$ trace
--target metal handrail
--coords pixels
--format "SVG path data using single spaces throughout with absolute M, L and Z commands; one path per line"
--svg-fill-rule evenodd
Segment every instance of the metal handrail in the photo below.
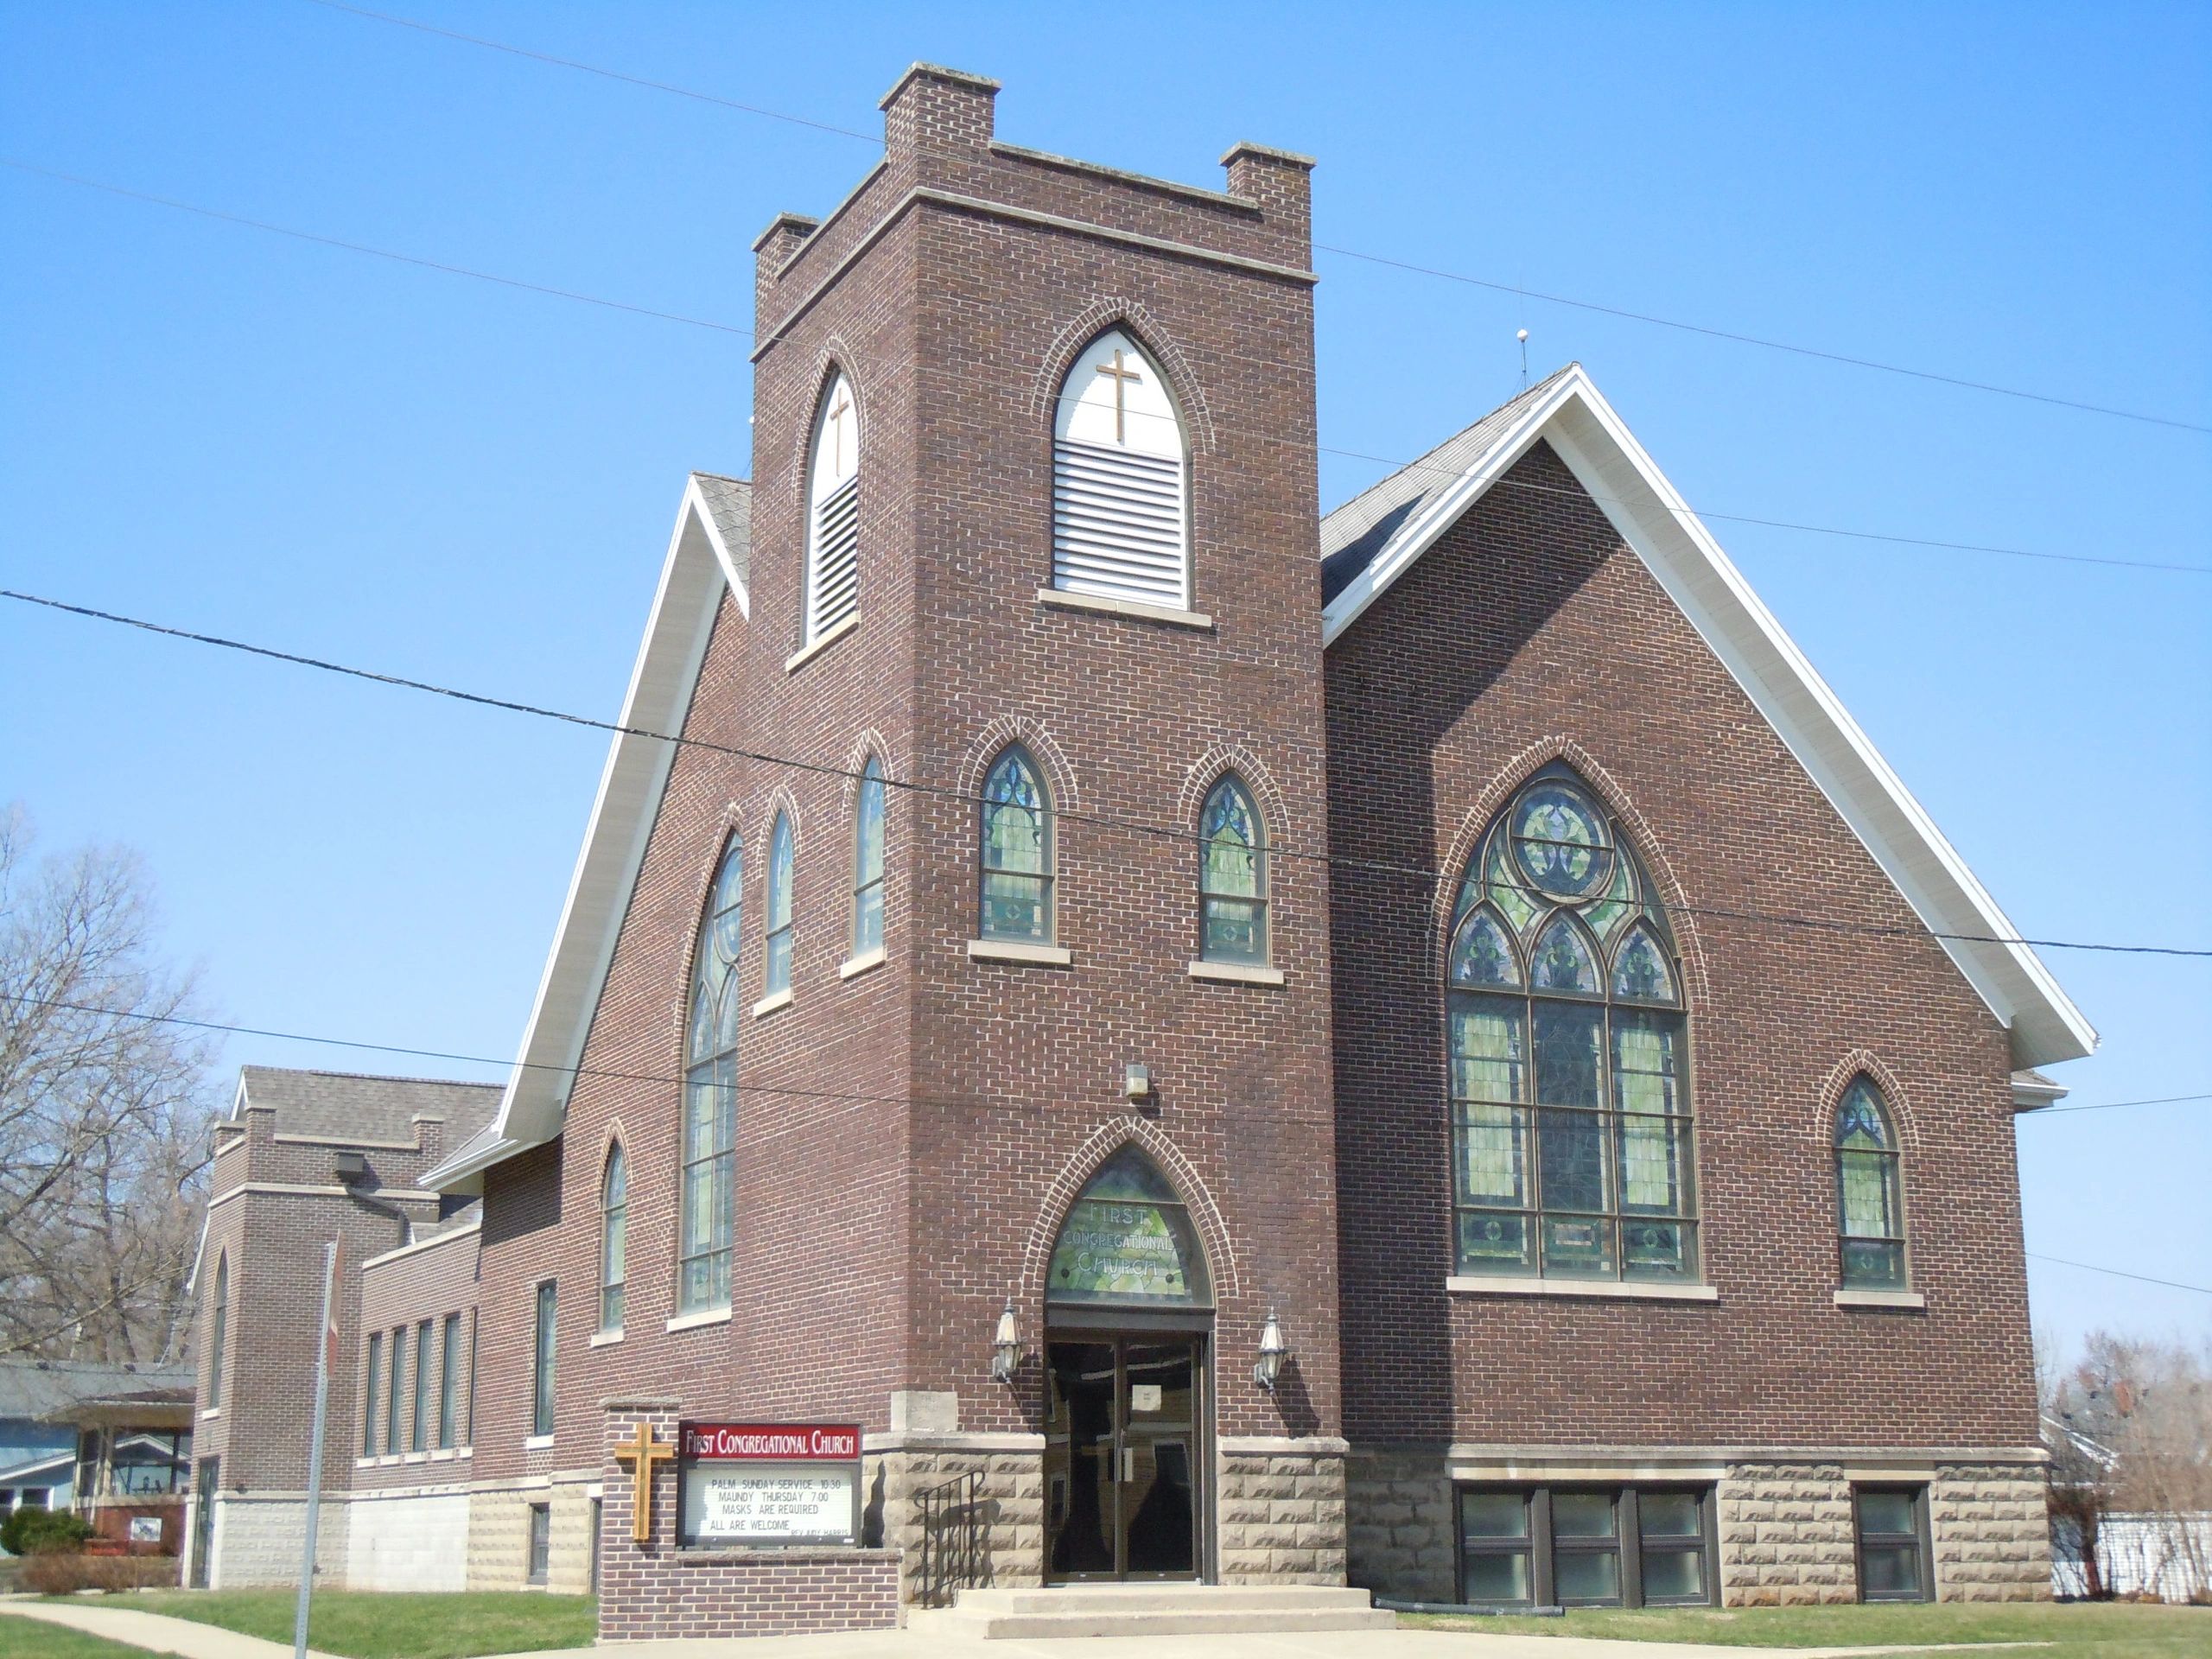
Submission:
M 984 1581 L 982 1471 L 970 1471 L 916 1495 L 922 1532 L 916 1599 L 923 1606 L 939 1607 L 950 1605 L 957 1589 L 979 1586 Z

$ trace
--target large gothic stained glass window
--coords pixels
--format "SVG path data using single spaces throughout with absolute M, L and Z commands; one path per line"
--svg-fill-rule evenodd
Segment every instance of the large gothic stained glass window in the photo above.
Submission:
M 1834 1133 L 1840 1223 L 1840 1264 L 1842 1286 L 1857 1289 L 1903 1289 L 1906 1283 L 1898 1154 L 1893 1129 L 1878 1090 L 1863 1075 L 1852 1082 L 1837 1109 Z
M 1558 764 L 1535 775 L 1490 828 L 1470 861 L 1457 905 L 1447 963 L 1456 1261 L 1459 1274 L 1688 1281 L 1699 1274 L 1686 1027 L 1670 932 L 1643 868 L 1608 816 L 1569 769 Z
M 721 856 L 694 947 L 683 1118 L 677 1301 L 679 1314 L 725 1306 L 729 1303 L 734 1224 L 734 1152 L 735 1127 L 737 1049 L 743 1006 L 736 968 L 741 935 L 742 844 L 733 834 Z

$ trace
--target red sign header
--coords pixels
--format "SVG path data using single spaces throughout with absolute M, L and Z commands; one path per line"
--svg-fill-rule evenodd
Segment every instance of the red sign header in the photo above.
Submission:
M 836 1425 L 706 1423 L 686 1423 L 680 1426 L 680 1452 L 688 1460 L 800 1462 L 856 1460 L 861 1457 L 861 1431 L 858 1426 Z

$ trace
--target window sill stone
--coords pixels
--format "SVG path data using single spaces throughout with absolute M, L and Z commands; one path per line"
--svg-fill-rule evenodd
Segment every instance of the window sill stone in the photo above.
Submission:
M 1909 1291 L 1854 1289 L 1837 1289 L 1832 1294 L 1834 1305 L 1843 1307 L 1861 1307 L 1918 1310 L 1926 1308 L 1924 1294 Z
M 788 657 L 785 665 L 787 673 L 794 671 L 832 645 L 855 631 L 859 624 L 859 616 L 855 613 L 836 625 L 817 638 Z
M 453 1449 L 448 1448 L 432 1450 L 428 1455 L 430 1461 L 435 1462 L 454 1460 L 455 1454 Z
M 200 1420 L 204 1421 L 220 1418 L 223 1409 L 219 1406 L 202 1410 L 200 1414 Z
M 666 1321 L 665 1330 L 673 1332 L 715 1325 L 728 1324 L 731 1318 L 731 1309 L 724 1306 L 672 1317 Z
M 1217 962 L 1200 959 L 1190 961 L 1185 972 L 1192 979 L 1267 986 L 1282 986 L 1285 982 L 1284 970 L 1267 965 Z
M 882 965 L 888 959 L 886 950 L 880 946 L 851 957 L 840 964 L 838 973 L 841 979 L 849 979 L 858 976 Z
M 618 1327 L 613 1330 L 595 1332 L 588 1338 L 588 1345 L 594 1348 L 607 1346 L 623 1341 L 624 1332 L 623 1328 Z
M 967 942 L 966 953 L 970 959 L 1047 966 L 1069 967 L 1072 961 L 1071 951 L 1067 948 L 1056 945 L 987 939 L 971 939 Z
M 753 1006 L 752 1012 L 754 1018 L 765 1017 L 791 1005 L 795 998 L 792 988 L 786 988 L 760 999 Z
M 1711 1285 L 1652 1281 L 1590 1280 L 1497 1275 L 1451 1275 L 1445 1283 L 1448 1293 L 1457 1294 L 1716 1302 L 1719 1300 L 1718 1289 Z
M 555 1445 L 555 1435 L 550 1434 L 525 1436 L 524 1448 L 525 1452 L 549 1449 Z
M 1041 604 L 1056 608 L 1081 610 L 1207 632 L 1214 631 L 1214 620 L 1210 614 L 1053 588 L 1040 588 L 1036 596 Z

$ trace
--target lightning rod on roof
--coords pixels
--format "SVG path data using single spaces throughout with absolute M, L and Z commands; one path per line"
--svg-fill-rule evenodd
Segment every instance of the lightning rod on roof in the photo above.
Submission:
M 1521 368 L 1522 388 L 1526 388 L 1529 383 L 1529 373 L 1527 345 L 1530 332 L 1524 327 L 1516 331 L 1516 339 L 1521 347 Z

